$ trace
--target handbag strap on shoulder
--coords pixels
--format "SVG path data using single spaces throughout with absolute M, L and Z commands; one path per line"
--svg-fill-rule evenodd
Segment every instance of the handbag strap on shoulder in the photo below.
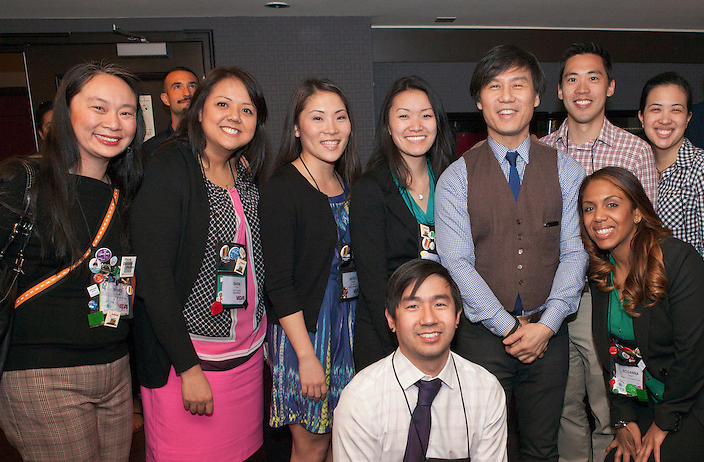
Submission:
M 35 177 L 35 171 L 28 161 L 21 161 L 26 171 L 26 185 L 23 198 L 24 208 L 22 214 L 18 220 L 14 225 L 6 243 L 0 251 L 0 261 L 4 258 L 5 254 L 10 246 L 15 240 L 20 235 L 24 236 L 24 242 L 21 248 L 20 255 L 24 251 L 32 231 L 34 220 L 33 214 L 30 213 L 31 197 L 30 191 L 33 185 Z M 21 263 L 20 266 L 15 268 L 16 271 L 21 271 Z M 17 258 L 15 263 L 17 265 Z

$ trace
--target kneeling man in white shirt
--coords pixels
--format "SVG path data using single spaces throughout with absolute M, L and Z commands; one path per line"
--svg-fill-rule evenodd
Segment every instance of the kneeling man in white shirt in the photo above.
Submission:
M 459 289 L 443 266 L 432 261 L 418 259 L 404 263 L 392 276 L 387 285 L 385 314 L 390 328 L 397 336 L 399 347 L 394 353 L 360 371 L 344 389 L 334 414 L 333 437 L 333 454 L 335 462 L 352 461 L 418 462 L 428 460 L 507 461 L 507 431 L 505 394 L 498 380 L 485 369 L 449 351 L 460 318 L 462 305 Z

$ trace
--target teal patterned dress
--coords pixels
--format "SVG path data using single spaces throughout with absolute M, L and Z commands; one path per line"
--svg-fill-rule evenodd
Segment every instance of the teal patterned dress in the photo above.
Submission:
M 342 390 L 352 378 L 354 374 L 352 351 L 356 300 L 340 301 L 339 297 L 340 289 L 338 279 L 338 257 L 336 249 L 331 249 L 334 255 L 326 289 L 317 321 L 317 333 L 309 333 L 311 342 L 325 372 L 328 391 L 327 397 L 317 403 L 302 397 L 300 383 L 298 360 L 294 350 L 282 327 L 271 323 L 268 328 L 268 345 L 273 384 L 270 418 L 270 425 L 275 428 L 290 424 L 300 424 L 310 432 L 321 434 L 332 431 L 333 411 L 337 404 Z M 338 241 L 350 242 L 348 202 L 346 193 L 328 198 L 337 226 Z

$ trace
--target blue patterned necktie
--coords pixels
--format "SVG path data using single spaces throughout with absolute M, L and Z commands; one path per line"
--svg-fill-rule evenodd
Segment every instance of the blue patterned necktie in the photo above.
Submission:
M 424 462 L 429 442 L 429 438 L 431 423 L 431 405 L 443 383 L 438 378 L 428 381 L 419 380 L 415 385 L 419 388 L 417 405 L 413 412 L 409 429 L 406 449 L 403 462 Z
M 510 165 L 509 180 L 508 182 L 515 199 L 517 201 L 519 196 L 520 188 L 521 186 L 517 168 L 517 162 L 518 152 L 514 151 L 508 151 L 506 154 L 506 158 Z

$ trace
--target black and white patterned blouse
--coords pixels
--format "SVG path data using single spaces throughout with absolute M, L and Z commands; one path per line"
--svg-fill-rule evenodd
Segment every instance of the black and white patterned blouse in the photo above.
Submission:
M 658 184 L 658 214 L 664 226 L 668 227 L 672 232 L 673 236 L 694 246 L 698 253 L 704 258 L 704 149 L 693 146 L 686 137 L 678 152 L 675 163 L 663 171 L 662 176 Z
M 210 181 L 204 176 L 210 208 L 209 215 L 209 226 L 204 256 L 199 272 L 183 311 L 189 333 L 206 337 L 230 337 L 232 318 L 229 310 L 224 310 L 218 315 L 211 315 L 210 307 L 215 300 L 215 272 L 218 241 L 234 242 L 239 221 L 229 192 Z M 238 162 L 235 184 L 251 234 L 251 242 L 247 241 L 247 246 L 253 246 L 254 266 L 257 292 L 256 322 L 260 322 L 264 313 L 264 300 L 263 291 L 264 271 L 259 228 L 258 207 L 259 193 L 250 170 Z

